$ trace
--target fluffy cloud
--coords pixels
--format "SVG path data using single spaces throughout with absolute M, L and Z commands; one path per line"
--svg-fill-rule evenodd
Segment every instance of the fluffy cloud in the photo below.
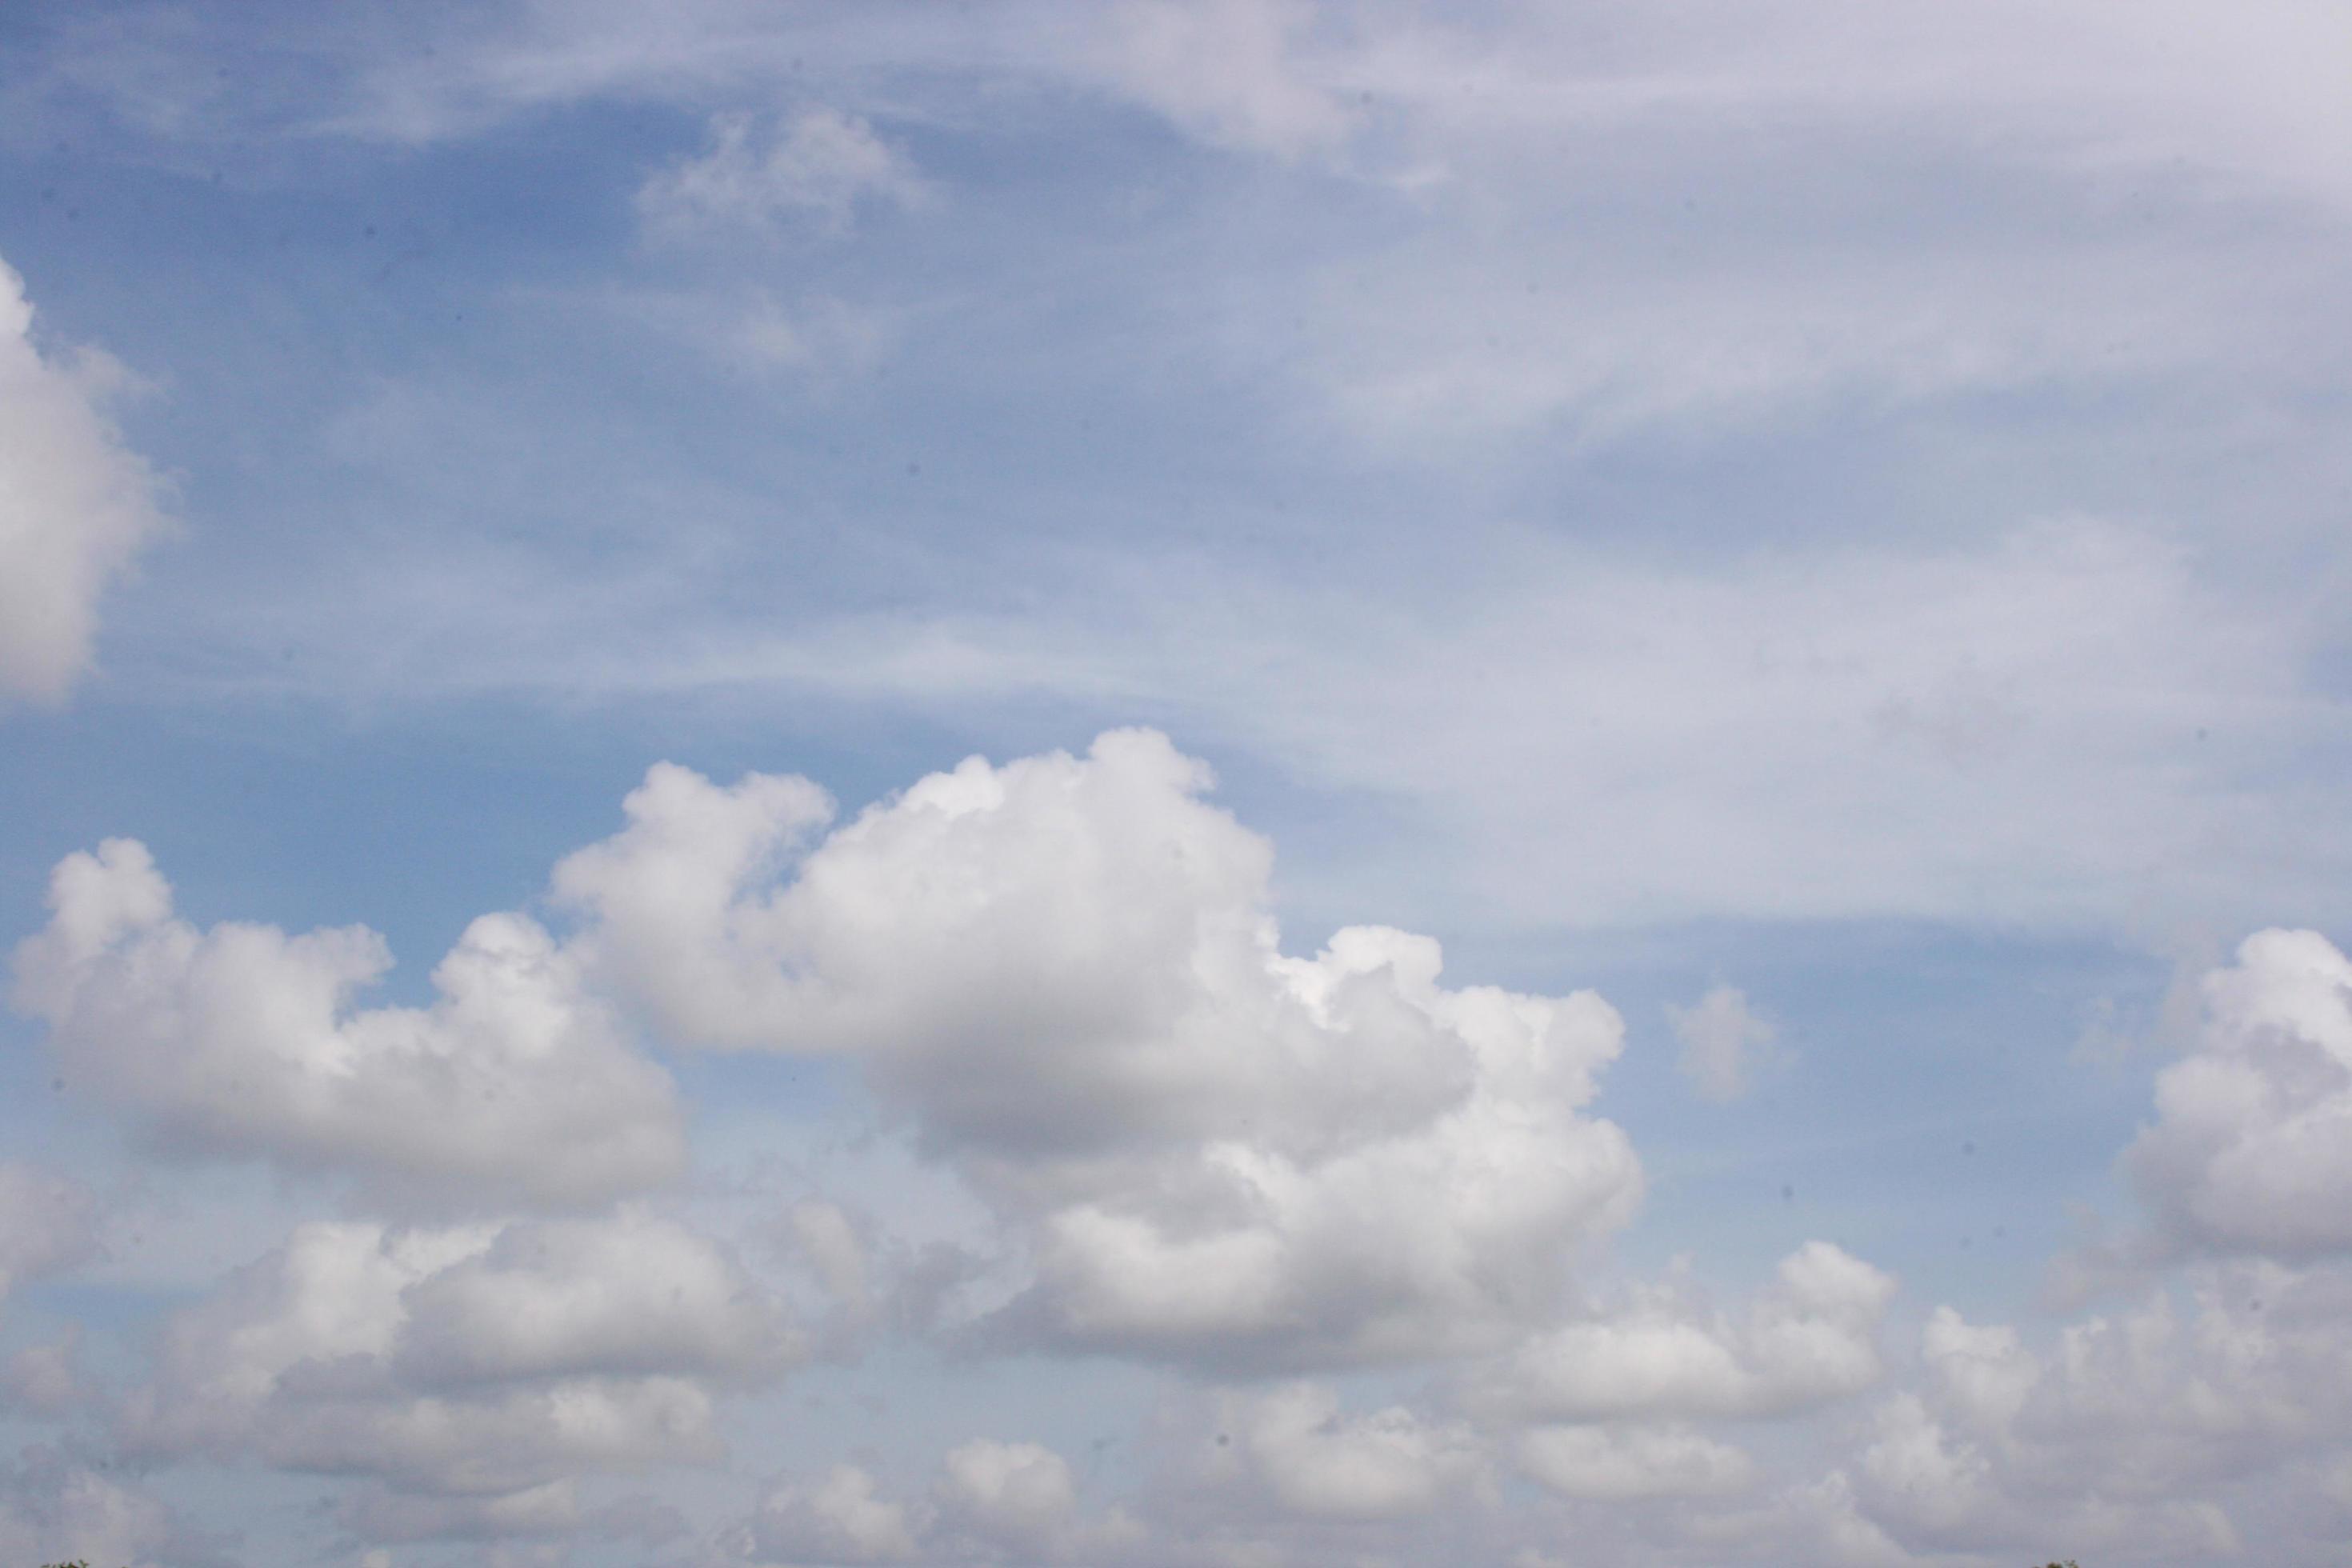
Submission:
M 1473 1398 L 1482 1407 L 1546 1419 L 1587 1422 L 1675 1416 L 1760 1416 L 1780 1414 L 1861 1393 L 1878 1382 L 1884 1369 L 1875 1331 L 1895 1288 L 1891 1277 L 1828 1243 L 1815 1240 L 1781 1260 L 1773 1281 L 1738 1319 L 1708 1310 L 1671 1283 L 1644 1289 L 1617 1311 L 1542 1331 L 1473 1384 Z
M 765 128 L 745 114 L 723 114 L 712 121 L 710 149 L 649 179 L 638 194 L 638 206 L 650 226 L 677 235 L 719 226 L 773 232 L 800 220 L 837 231 L 848 226 L 861 204 L 879 201 L 907 205 L 920 200 L 924 189 L 904 155 L 880 140 L 864 120 L 824 107 L 813 107 Z
M 1671 1026 L 1684 1047 L 1676 1066 L 1702 1097 L 1719 1103 L 1739 1099 L 1750 1088 L 1761 1057 L 1778 1037 L 1777 1027 L 1752 1009 L 1743 991 L 1727 985 L 1717 985 L 1688 1007 L 1669 1004 L 1665 1009 Z
M 142 844 L 118 838 L 60 862 L 50 881 L 51 922 L 16 952 L 16 1005 L 48 1023 L 50 1048 L 68 1074 L 121 1105 L 164 1149 L 191 1154 L 270 1159 L 292 1169 L 352 1173 L 371 1186 L 472 1205 L 509 1198 L 577 1204 L 672 1178 L 683 1167 L 683 1116 L 667 1076 L 628 1048 L 604 1008 L 583 993 L 577 965 L 532 921 L 511 914 L 478 919 L 433 973 L 439 998 L 429 1007 L 352 1008 L 352 994 L 384 974 L 391 958 L 378 935 L 355 926 L 290 936 L 271 926 L 227 922 L 202 931 L 173 916 L 171 891 Z
M 100 595 L 164 523 L 157 505 L 157 482 L 144 462 L 126 447 L 103 409 L 106 398 L 127 379 L 117 366 L 95 353 L 60 358 L 45 355 L 33 339 L 33 313 L 18 275 L 0 262 L 0 695 L 58 700 L 89 662 Z
M 1399 1405 L 1355 1418 L 1344 1415 L 1335 1392 L 1299 1383 L 1252 1398 L 1226 1397 L 1220 1420 L 1230 1444 L 1216 1450 L 1227 1465 L 1246 1470 L 1285 1511 L 1321 1519 L 1386 1520 L 1426 1513 L 1447 1498 L 1486 1482 L 1485 1460 L 1472 1434 L 1462 1425 L 1430 1421 Z
M 940 1491 L 944 1507 L 967 1527 L 1011 1544 L 1033 1549 L 1055 1538 L 1077 1514 L 1076 1486 L 1066 1461 L 1052 1450 L 1034 1443 L 975 1439 L 951 1449 L 945 1457 Z
M 1853 1525 L 1907 1552 L 2033 1552 L 2059 1541 L 2083 1556 L 2149 1563 L 2201 1563 L 2243 1551 L 2242 1528 L 2260 1518 L 2265 1560 L 2297 1563 L 2332 1562 L 2350 1511 L 2332 1489 L 2332 1462 L 2352 1450 L 2352 1361 L 2343 1350 L 2352 1320 L 2352 1278 L 2339 1266 L 2304 1270 L 2266 1262 L 2200 1266 L 2121 1311 L 2095 1313 L 2061 1327 L 2047 1352 L 2035 1353 L 2013 1326 L 1972 1324 L 1943 1307 L 1924 1326 L 1917 1384 L 1894 1393 L 1870 1415 L 1851 1460 L 1829 1476 Z
M 723 1561 L 759 1563 L 818 1563 L 849 1564 L 893 1563 L 910 1561 L 919 1555 L 917 1531 L 929 1521 L 905 1504 L 882 1497 L 874 1476 L 853 1465 L 837 1465 L 811 1481 L 780 1477 L 764 1490 L 751 1516 L 722 1531 L 717 1542 Z
M 2315 931 L 2266 931 L 2244 941 L 2232 965 L 2211 973 L 2202 984 L 2206 1019 L 2194 1051 L 2158 1075 L 2156 1092 L 2157 1120 L 2128 1150 L 2126 1162 L 2168 1247 L 2309 1258 L 2352 1250 L 2352 962 Z
M 552 1527 L 571 1516 L 571 1494 L 558 1486 L 579 1472 L 714 1459 L 713 1387 L 754 1387 L 780 1374 L 800 1349 L 783 1309 L 706 1238 L 667 1221 L 629 1211 L 610 1219 L 409 1230 L 361 1222 L 315 1222 L 300 1226 L 279 1251 L 237 1272 L 214 1295 L 173 1316 L 163 1331 L 155 1376 L 128 1399 L 119 1425 L 132 1451 L 156 1456 L 256 1453 L 285 1468 L 373 1478 L 387 1489 L 356 1506 L 391 1535 Z
M 1284 955 L 1268 906 L 1269 847 L 1203 800 L 1208 771 L 1150 731 L 1107 733 L 1084 760 L 1058 753 L 931 775 L 804 848 L 828 808 L 812 784 L 755 775 L 725 789 L 677 767 L 656 768 L 627 803 L 628 828 L 556 868 L 556 895 L 587 918 L 574 950 L 675 1039 L 845 1058 L 1028 1238 L 1036 1287 L 1004 1320 L 1005 1330 L 1136 1353 L 1296 1363 L 1406 1357 L 1495 1336 L 1553 1307 L 1578 1247 L 1624 1222 L 1642 1191 L 1639 1163 L 1619 1129 L 1581 1113 L 1622 1042 L 1621 1020 L 1597 995 L 1545 997 L 1441 985 L 1438 945 L 1395 930 L 1349 928 L 1310 960 Z

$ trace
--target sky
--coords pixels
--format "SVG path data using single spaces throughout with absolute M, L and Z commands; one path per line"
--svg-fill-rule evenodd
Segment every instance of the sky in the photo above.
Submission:
M 2352 18 L 2336 0 L 1642 0 L 1576 7 L 1251 0 L 370 0 L 20 4 L 0 16 L 0 1560 L 113 1568 L 1856 1568 L 2342 1563 L 2352 1542 Z

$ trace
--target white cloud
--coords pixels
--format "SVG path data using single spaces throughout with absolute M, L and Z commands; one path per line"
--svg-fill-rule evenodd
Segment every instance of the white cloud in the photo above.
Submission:
M 89 352 L 60 358 L 44 353 L 33 337 L 33 313 L 18 275 L 0 261 L 0 696 L 58 700 L 90 662 L 99 598 L 165 523 L 158 507 L 158 482 L 143 460 L 127 447 L 105 411 L 105 403 L 128 379 L 109 359 Z
M 751 1517 L 723 1531 L 718 1543 L 730 1561 L 762 1563 L 889 1563 L 913 1561 L 919 1554 L 918 1534 L 929 1520 L 904 1503 L 882 1497 L 874 1476 L 857 1466 L 843 1464 L 806 1481 L 782 1477 L 768 1486 Z
M 1086 760 L 1055 754 L 931 775 L 797 854 L 828 807 L 813 784 L 755 775 L 727 790 L 677 767 L 656 768 L 628 801 L 629 827 L 558 866 L 555 890 L 589 919 L 575 946 L 588 966 L 628 989 L 661 1031 L 680 1041 L 847 1056 L 1029 1240 L 1038 1279 L 1006 1326 L 1101 1349 L 1286 1363 L 1410 1356 L 1495 1335 L 1554 1304 L 1579 1247 L 1624 1223 L 1640 1194 L 1640 1167 L 1621 1131 L 1580 1113 L 1622 1037 L 1616 1014 L 1589 992 L 1558 998 L 1440 986 L 1437 944 L 1391 930 L 1349 928 L 1313 960 L 1284 956 L 1268 907 L 1268 847 L 1201 799 L 1209 774 L 1157 734 L 1105 734 Z
M 1233 1442 L 1216 1455 L 1245 1468 L 1284 1510 L 1315 1519 L 1391 1520 L 1422 1514 L 1486 1483 L 1486 1464 L 1474 1436 L 1463 1424 L 1431 1421 L 1399 1405 L 1358 1416 L 1345 1415 L 1336 1392 L 1318 1385 L 1297 1383 L 1253 1397 L 1226 1396 L 1218 1421 Z
M 681 1112 L 667 1074 L 632 1051 L 603 1007 L 582 992 L 577 966 L 534 921 L 510 913 L 479 918 L 433 973 L 438 997 L 431 1007 L 352 1008 L 352 993 L 382 977 L 391 962 L 381 937 L 356 926 L 289 936 L 272 926 L 226 922 L 202 931 L 173 915 L 171 891 L 142 844 L 119 838 L 61 861 L 51 878 L 49 926 L 16 949 L 15 1003 L 49 1024 L 49 1047 L 68 1074 L 123 1108 L 164 1149 L 185 1153 L 270 1159 L 295 1170 L 351 1173 L 370 1187 L 478 1205 L 509 1197 L 577 1204 L 675 1177 L 686 1153 Z
M 371 1223 L 318 1221 L 300 1226 L 281 1250 L 236 1272 L 215 1293 L 167 1321 L 152 1380 L 131 1392 L 120 1421 L 131 1450 L 157 1457 L 255 1454 L 281 1468 L 373 1479 L 388 1489 L 354 1506 L 394 1535 L 555 1525 L 570 1514 L 570 1492 L 552 1489 L 579 1472 L 713 1461 L 723 1450 L 713 1424 L 715 1391 L 766 1384 L 791 1364 L 800 1345 L 782 1307 L 703 1237 L 669 1222 L 628 1211 L 609 1219 L 403 1230 Z
M 2232 965 L 2211 972 L 2202 984 L 2206 1019 L 2193 1052 L 2158 1076 L 2156 1124 L 2141 1132 L 2125 1157 L 2137 1189 L 2154 1212 L 2160 1247 L 2306 1258 L 2352 1251 L 2352 962 L 2316 931 L 2266 931 L 2245 940 Z
M 1753 1079 L 1778 1037 L 1776 1026 L 1752 1009 L 1744 993 L 1736 987 L 1717 984 L 1689 1007 L 1668 1004 L 1665 1008 L 1671 1027 L 1684 1047 L 1676 1066 L 1702 1097 L 1717 1103 L 1740 1099 L 1752 1086 Z
M 980 1532 L 1015 1546 L 1034 1549 L 1057 1537 L 1077 1515 L 1076 1486 L 1066 1461 L 1052 1450 L 1034 1443 L 973 1439 L 947 1452 L 939 1495 L 950 1516 Z
M 728 227 L 771 233 L 804 222 L 835 233 L 848 227 L 862 205 L 911 205 L 922 199 L 924 188 L 904 154 L 883 142 L 865 120 L 818 105 L 766 126 L 748 115 L 728 112 L 711 121 L 709 151 L 652 176 L 638 192 L 638 208 L 656 231 L 679 235 Z
M 486 1250 L 413 1284 L 403 1293 L 407 1321 L 398 1353 L 398 1373 L 424 1385 L 446 1385 L 604 1373 L 694 1373 L 752 1384 L 780 1372 L 803 1351 L 776 1299 L 752 1289 L 738 1263 L 708 1237 L 637 1210 L 610 1219 L 511 1224 Z
M 1538 1332 L 1504 1362 L 1476 1374 L 1471 1393 L 1480 1407 L 1544 1419 L 1591 1422 L 1678 1416 L 1759 1416 L 1777 1415 L 1862 1393 L 1878 1382 L 1885 1371 L 1875 1338 L 1878 1325 L 1896 1286 L 1889 1276 L 1828 1243 L 1815 1240 L 1781 1260 L 1773 1280 L 1738 1319 L 1706 1309 L 1671 1283 L 1646 1288 L 1612 1311 Z

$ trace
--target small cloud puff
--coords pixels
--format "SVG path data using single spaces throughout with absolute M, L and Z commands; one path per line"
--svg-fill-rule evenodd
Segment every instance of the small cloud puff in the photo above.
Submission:
M 1670 1004 L 1664 1008 L 1673 1031 L 1684 1046 L 1677 1068 L 1704 1099 L 1721 1103 L 1739 1099 L 1751 1089 L 1756 1073 L 1769 1061 L 1779 1030 L 1753 1009 L 1742 990 L 1720 984 L 1708 990 L 1696 1004 L 1686 1007 Z
M 765 123 L 746 114 L 726 113 L 711 120 L 709 150 L 651 177 L 638 192 L 638 208 L 651 228 L 673 237 L 720 229 L 777 234 L 796 224 L 812 224 L 827 233 L 846 230 L 862 206 L 882 203 L 910 207 L 924 199 L 925 188 L 904 154 L 883 142 L 864 119 L 814 105 L 786 120 Z

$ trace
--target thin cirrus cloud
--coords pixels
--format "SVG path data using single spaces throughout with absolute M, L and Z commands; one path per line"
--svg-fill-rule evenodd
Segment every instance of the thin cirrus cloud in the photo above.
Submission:
M 922 201 L 926 190 L 906 156 L 882 140 L 865 120 L 815 105 L 764 125 L 744 115 L 722 115 L 712 121 L 709 149 L 652 175 L 637 194 L 638 209 L 655 233 L 678 238 L 714 229 L 774 235 L 798 223 L 837 233 L 849 226 L 861 206 L 876 204 L 910 205 Z

